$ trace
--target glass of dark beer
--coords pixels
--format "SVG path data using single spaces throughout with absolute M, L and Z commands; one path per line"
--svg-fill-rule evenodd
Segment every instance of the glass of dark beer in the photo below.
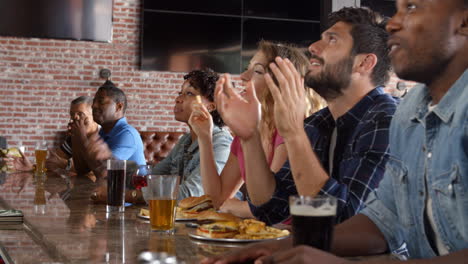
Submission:
M 290 196 L 290 212 L 292 216 L 293 244 L 295 245 L 308 245 L 329 252 L 331 244 L 336 215 L 337 201 L 335 197 L 327 196 Z
M 125 208 L 125 190 L 126 164 L 126 160 L 107 160 L 107 204 L 106 208 L 107 212 L 124 212 Z

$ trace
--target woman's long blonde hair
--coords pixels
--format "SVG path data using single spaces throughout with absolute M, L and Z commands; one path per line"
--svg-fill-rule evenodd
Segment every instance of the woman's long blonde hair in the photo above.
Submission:
M 310 63 L 305 54 L 299 49 L 291 44 L 277 43 L 261 40 L 258 45 L 258 51 L 261 51 L 267 59 L 267 65 L 266 70 L 273 78 L 274 82 L 278 85 L 278 83 L 268 66 L 278 56 L 282 58 L 287 58 L 292 62 L 296 69 L 302 77 L 305 77 Z M 271 139 L 275 130 L 276 126 L 274 122 L 273 112 L 274 102 L 273 98 L 268 88 L 263 90 L 259 97 L 261 103 L 262 119 L 260 127 L 260 131 L 262 135 L 268 135 L 268 139 Z M 306 87 L 306 98 L 304 98 L 308 106 L 303 116 L 306 117 L 326 106 L 325 101 L 312 89 Z

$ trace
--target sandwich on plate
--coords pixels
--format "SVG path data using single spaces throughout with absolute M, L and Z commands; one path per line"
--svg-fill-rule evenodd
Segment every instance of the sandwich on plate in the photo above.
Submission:
M 177 209 L 177 218 L 196 219 L 199 214 L 204 211 L 209 210 L 214 210 L 214 208 L 212 202 L 211 197 L 207 195 L 202 195 L 204 196 L 196 197 L 190 197 L 180 200 Z
M 218 213 L 214 211 L 204 211 L 198 215 L 197 220 L 199 226 L 196 231 L 197 235 L 210 238 L 232 238 L 239 233 L 239 224 L 241 219 L 231 214 L 227 213 Z

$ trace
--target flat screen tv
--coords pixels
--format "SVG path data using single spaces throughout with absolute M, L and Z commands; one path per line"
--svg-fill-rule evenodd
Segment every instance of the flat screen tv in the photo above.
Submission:
M 112 40 L 112 20 L 113 0 L 0 0 L 0 36 L 7 36 L 26 37 L 49 38 L 83 40 L 109 42 Z
M 321 1 L 287 0 L 232 0 L 219 2 L 214 0 L 180 0 L 162 1 L 144 0 L 142 13 L 141 70 L 187 72 L 194 69 L 202 69 L 208 67 L 218 72 L 241 73 L 256 50 L 256 44 L 263 39 L 278 42 L 288 42 L 304 48 L 320 38 Z

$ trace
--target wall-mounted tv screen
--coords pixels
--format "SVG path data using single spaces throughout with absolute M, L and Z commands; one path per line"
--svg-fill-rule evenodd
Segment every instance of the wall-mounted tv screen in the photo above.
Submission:
M 155 1 L 145 0 L 143 6 L 143 22 L 142 29 L 141 70 L 150 70 L 184 72 L 208 67 L 218 72 L 240 73 L 247 65 L 255 50 L 258 42 L 263 39 L 272 41 L 292 43 L 304 48 L 314 41 L 320 38 L 320 23 L 321 1 L 284 0 L 231 0 L 219 5 L 215 0 L 201 0 L 197 1 L 189 0 Z
M 369 8 L 382 14 L 388 17 L 392 17 L 396 12 L 396 0 L 383 0 L 379 1 L 369 0 L 361 0 L 361 6 L 369 7 Z
M 10 0 L 0 0 L 0 36 L 7 36 L 49 38 L 98 41 L 109 42 L 112 40 L 112 20 L 113 0 Z

